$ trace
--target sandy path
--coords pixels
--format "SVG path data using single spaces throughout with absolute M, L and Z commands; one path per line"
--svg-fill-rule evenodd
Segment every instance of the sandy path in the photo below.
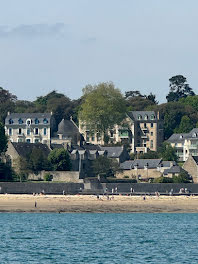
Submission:
M 25 195 L 14 195 L 9 194 L 5 195 L 0 195 L 0 212 L 113 212 L 117 213 L 126 212 L 194 212 L 198 213 L 198 197 L 192 196 L 193 197 L 177 196 L 172 197 L 166 196 L 155 197 L 147 196 L 145 201 L 142 196 L 114 196 L 114 199 L 108 201 L 106 197 L 101 196 L 101 200 L 97 200 L 97 197 L 92 195 L 68 195 L 64 196 L 60 195 L 45 195 L 41 196 Z M 35 200 L 38 206 L 35 209 Z

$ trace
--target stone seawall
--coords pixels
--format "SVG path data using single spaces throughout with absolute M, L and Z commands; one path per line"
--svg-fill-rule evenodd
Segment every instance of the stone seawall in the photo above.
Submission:
M 34 182 L 0 182 L 0 193 L 5 194 L 3 193 L 14 194 L 28 194 L 45 192 L 45 194 L 63 194 L 63 190 L 66 194 L 76 194 L 82 191 L 84 187 L 84 184 L 78 183 L 56 183 L 48 182 L 50 183 L 44 182 Z
M 0 193 L 5 194 L 5 193 L 12 194 L 25 194 L 40 193 L 44 191 L 47 194 L 63 194 L 63 190 L 65 194 L 77 194 L 82 192 L 84 194 L 95 194 L 99 193 L 101 194 L 105 192 L 111 193 L 113 188 L 115 194 L 115 187 L 118 193 L 130 193 L 131 188 L 133 188 L 135 192 L 140 194 L 160 192 L 161 193 L 169 193 L 172 188 L 174 194 L 179 193 L 180 188 L 187 188 L 190 193 L 194 193 L 198 194 L 198 184 L 178 184 L 164 183 L 160 184 L 138 183 L 110 183 L 88 182 L 88 181 L 84 183 L 70 183 L 36 182 L 0 182 Z

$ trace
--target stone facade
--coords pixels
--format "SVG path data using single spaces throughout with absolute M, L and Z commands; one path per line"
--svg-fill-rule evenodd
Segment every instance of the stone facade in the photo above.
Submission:
M 183 166 L 183 169 L 188 172 L 188 173 L 192 178 L 194 183 L 198 183 L 198 156 L 195 157 L 189 156 L 187 160 L 185 162 Z
M 116 125 L 108 131 L 109 138 L 111 143 L 130 144 L 132 153 L 137 153 L 135 152 L 144 153 L 149 150 L 156 151 L 163 141 L 163 123 L 160 117 L 159 112 L 157 113 L 153 111 L 130 111 L 126 116 L 121 125 Z M 104 145 L 104 137 L 100 133 L 96 131 L 94 132 L 90 131 L 87 125 L 81 122 L 79 124 L 79 129 L 80 133 L 84 136 L 85 140 L 87 143 Z

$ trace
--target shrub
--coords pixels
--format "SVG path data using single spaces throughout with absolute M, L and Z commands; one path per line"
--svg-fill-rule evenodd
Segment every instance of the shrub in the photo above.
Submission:
M 162 176 L 158 178 L 155 178 L 153 182 L 156 183 L 173 183 L 173 179 L 168 177 L 164 177 Z
M 46 173 L 44 176 L 44 181 L 51 181 L 53 177 L 50 173 Z

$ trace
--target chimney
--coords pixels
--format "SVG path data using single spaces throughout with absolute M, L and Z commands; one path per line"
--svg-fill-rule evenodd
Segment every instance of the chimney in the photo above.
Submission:
M 160 120 L 160 113 L 161 112 L 157 111 L 157 119 Z
M 7 113 L 8 117 L 10 115 L 10 111 L 8 111 Z

